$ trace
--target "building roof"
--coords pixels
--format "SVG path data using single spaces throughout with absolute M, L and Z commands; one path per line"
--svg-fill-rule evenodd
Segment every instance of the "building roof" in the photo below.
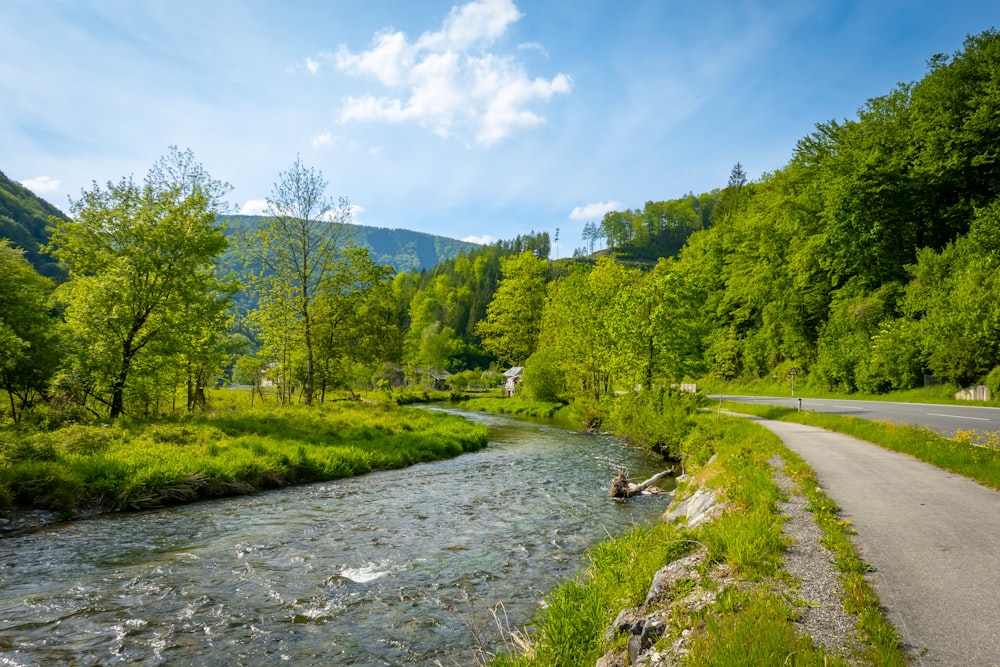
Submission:
M 503 376 L 507 378 L 513 378 L 519 376 L 523 372 L 523 367 L 519 366 L 514 366 L 509 369 L 503 373 Z

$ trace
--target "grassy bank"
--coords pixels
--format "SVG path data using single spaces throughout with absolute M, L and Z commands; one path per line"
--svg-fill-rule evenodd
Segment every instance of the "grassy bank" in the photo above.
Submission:
M 566 414 L 568 408 L 565 404 L 524 400 L 519 398 L 471 398 L 462 402 L 463 409 L 501 414 L 508 414 L 535 417 L 552 417 Z
M 863 577 L 866 567 L 855 554 L 847 536 L 849 528 L 837 519 L 835 505 L 819 491 L 807 465 L 781 445 L 777 437 L 750 421 L 704 415 L 687 441 L 690 446 L 688 490 L 700 484 L 715 489 L 726 504 L 723 513 L 713 521 L 692 530 L 665 524 L 642 527 L 606 541 L 589 553 L 585 572 L 551 592 L 528 630 L 513 633 L 509 651 L 490 662 L 495 667 L 563 666 L 592 665 L 608 650 L 624 651 L 626 638 L 619 634 L 608 641 L 604 634 L 621 609 L 642 605 L 655 571 L 686 553 L 703 550 L 706 558 L 690 576 L 677 582 L 656 609 L 668 620 L 664 634 L 656 643 L 656 649 L 666 650 L 682 641 L 689 651 L 685 665 L 846 665 L 849 659 L 882 665 L 905 665 L 905 658 L 897 647 L 898 637 L 881 615 L 877 598 Z M 769 463 L 776 455 L 784 459 L 786 469 L 807 499 L 833 553 L 845 587 L 844 607 L 856 615 L 862 655 L 832 655 L 795 632 L 795 606 L 801 603 L 781 562 L 785 543 L 780 530 L 784 520 L 777 506 L 781 494 Z M 706 600 L 705 605 L 689 604 L 691 598 Z M 717 456 L 701 466 L 712 453 Z
M 927 430 L 911 425 L 903 425 L 880 421 L 873 421 L 855 417 L 796 410 L 775 406 L 724 402 L 723 407 L 729 411 L 815 426 L 849 435 L 897 452 L 904 453 L 931 464 L 978 481 L 1000 491 L 1000 441 L 995 434 L 978 434 L 974 432 L 959 432 L 956 439 L 949 439 Z
M 403 408 L 342 402 L 310 408 L 269 406 L 252 410 L 220 404 L 208 414 L 172 419 L 149 420 L 125 418 L 111 425 L 73 425 L 51 430 L 6 429 L 0 432 L 0 505 L 68 511 L 91 507 L 119 510 L 147 508 L 361 474 L 374 470 L 397 468 L 423 461 L 445 458 L 486 446 L 487 429 L 453 416 Z

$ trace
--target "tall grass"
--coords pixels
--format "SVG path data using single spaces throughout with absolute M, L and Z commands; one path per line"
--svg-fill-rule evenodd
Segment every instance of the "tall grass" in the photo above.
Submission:
M 505 667 L 592 665 L 605 652 L 600 639 L 620 609 L 642 603 L 655 572 L 666 563 L 685 555 L 695 545 L 683 531 L 667 524 L 638 526 L 621 535 L 604 541 L 588 553 L 588 566 L 578 579 L 565 582 L 546 595 L 546 603 L 533 620 L 533 635 L 530 640 L 520 642 L 531 646 L 527 653 L 508 652 L 493 659 L 490 665 Z
M 483 447 L 487 441 L 486 428 L 449 415 L 402 408 L 340 403 L 307 409 L 299 407 L 268 407 L 251 411 L 225 406 L 211 414 L 164 420 L 124 419 L 112 425 L 87 426 L 75 425 L 50 431 L 8 430 L 0 432 L 0 503 L 64 511 L 87 507 L 121 510 L 160 506 L 211 497 L 246 493 L 298 483 L 328 480 L 453 456 Z

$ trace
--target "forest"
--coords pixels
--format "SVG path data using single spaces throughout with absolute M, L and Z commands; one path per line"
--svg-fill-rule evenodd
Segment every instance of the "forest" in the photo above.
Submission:
M 552 261 L 547 231 L 466 250 L 430 269 L 398 271 L 343 232 L 352 212 L 348 200 L 332 198 L 321 172 L 298 161 L 276 178 L 266 213 L 251 225 L 226 226 L 226 184 L 206 173 L 191 152 L 171 148 L 140 181 L 128 178 L 80 193 L 69 218 L 47 208 L 49 238 L 28 238 L 11 214 L 4 217 L 0 245 L 0 389 L 6 393 L 5 419 L 93 420 L 201 409 L 214 385 L 239 384 L 278 404 L 321 404 L 333 390 L 390 392 L 404 383 L 495 386 L 500 369 L 524 366 L 523 393 L 534 399 L 573 403 L 597 419 L 626 420 L 631 411 L 662 404 L 662 393 L 682 380 L 783 378 L 795 367 L 801 382 L 832 391 L 876 394 L 939 382 L 962 386 L 981 383 L 1000 391 L 1000 34 L 993 30 L 968 37 L 961 52 L 931 56 L 925 76 L 863 103 L 855 118 L 819 122 L 781 168 L 750 181 L 738 162 L 724 187 L 708 193 L 646 203 L 641 209 L 611 212 L 583 227 L 583 245 L 569 258 Z

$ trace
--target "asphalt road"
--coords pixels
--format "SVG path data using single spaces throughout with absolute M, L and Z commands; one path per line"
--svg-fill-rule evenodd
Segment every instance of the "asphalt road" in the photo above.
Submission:
M 914 424 L 931 429 L 949 437 L 958 429 L 985 432 L 1000 432 L 1000 408 L 957 405 L 945 405 L 836 399 L 823 399 L 780 397 L 734 396 L 725 395 L 722 399 L 746 403 L 761 403 L 796 408 L 800 399 L 803 410 L 853 416 L 873 420 L 886 420 L 898 423 Z M 718 400 L 719 396 L 715 394 L 714 399 Z
M 759 422 L 779 435 L 789 448 L 801 454 L 814 470 L 824 491 L 842 508 L 842 517 L 851 520 L 857 533 L 854 539 L 863 560 L 874 568 L 872 578 L 888 617 L 900 633 L 915 666 L 1000 666 L 1000 494 L 968 479 L 847 436 L 804 425 L 767 420 Z

